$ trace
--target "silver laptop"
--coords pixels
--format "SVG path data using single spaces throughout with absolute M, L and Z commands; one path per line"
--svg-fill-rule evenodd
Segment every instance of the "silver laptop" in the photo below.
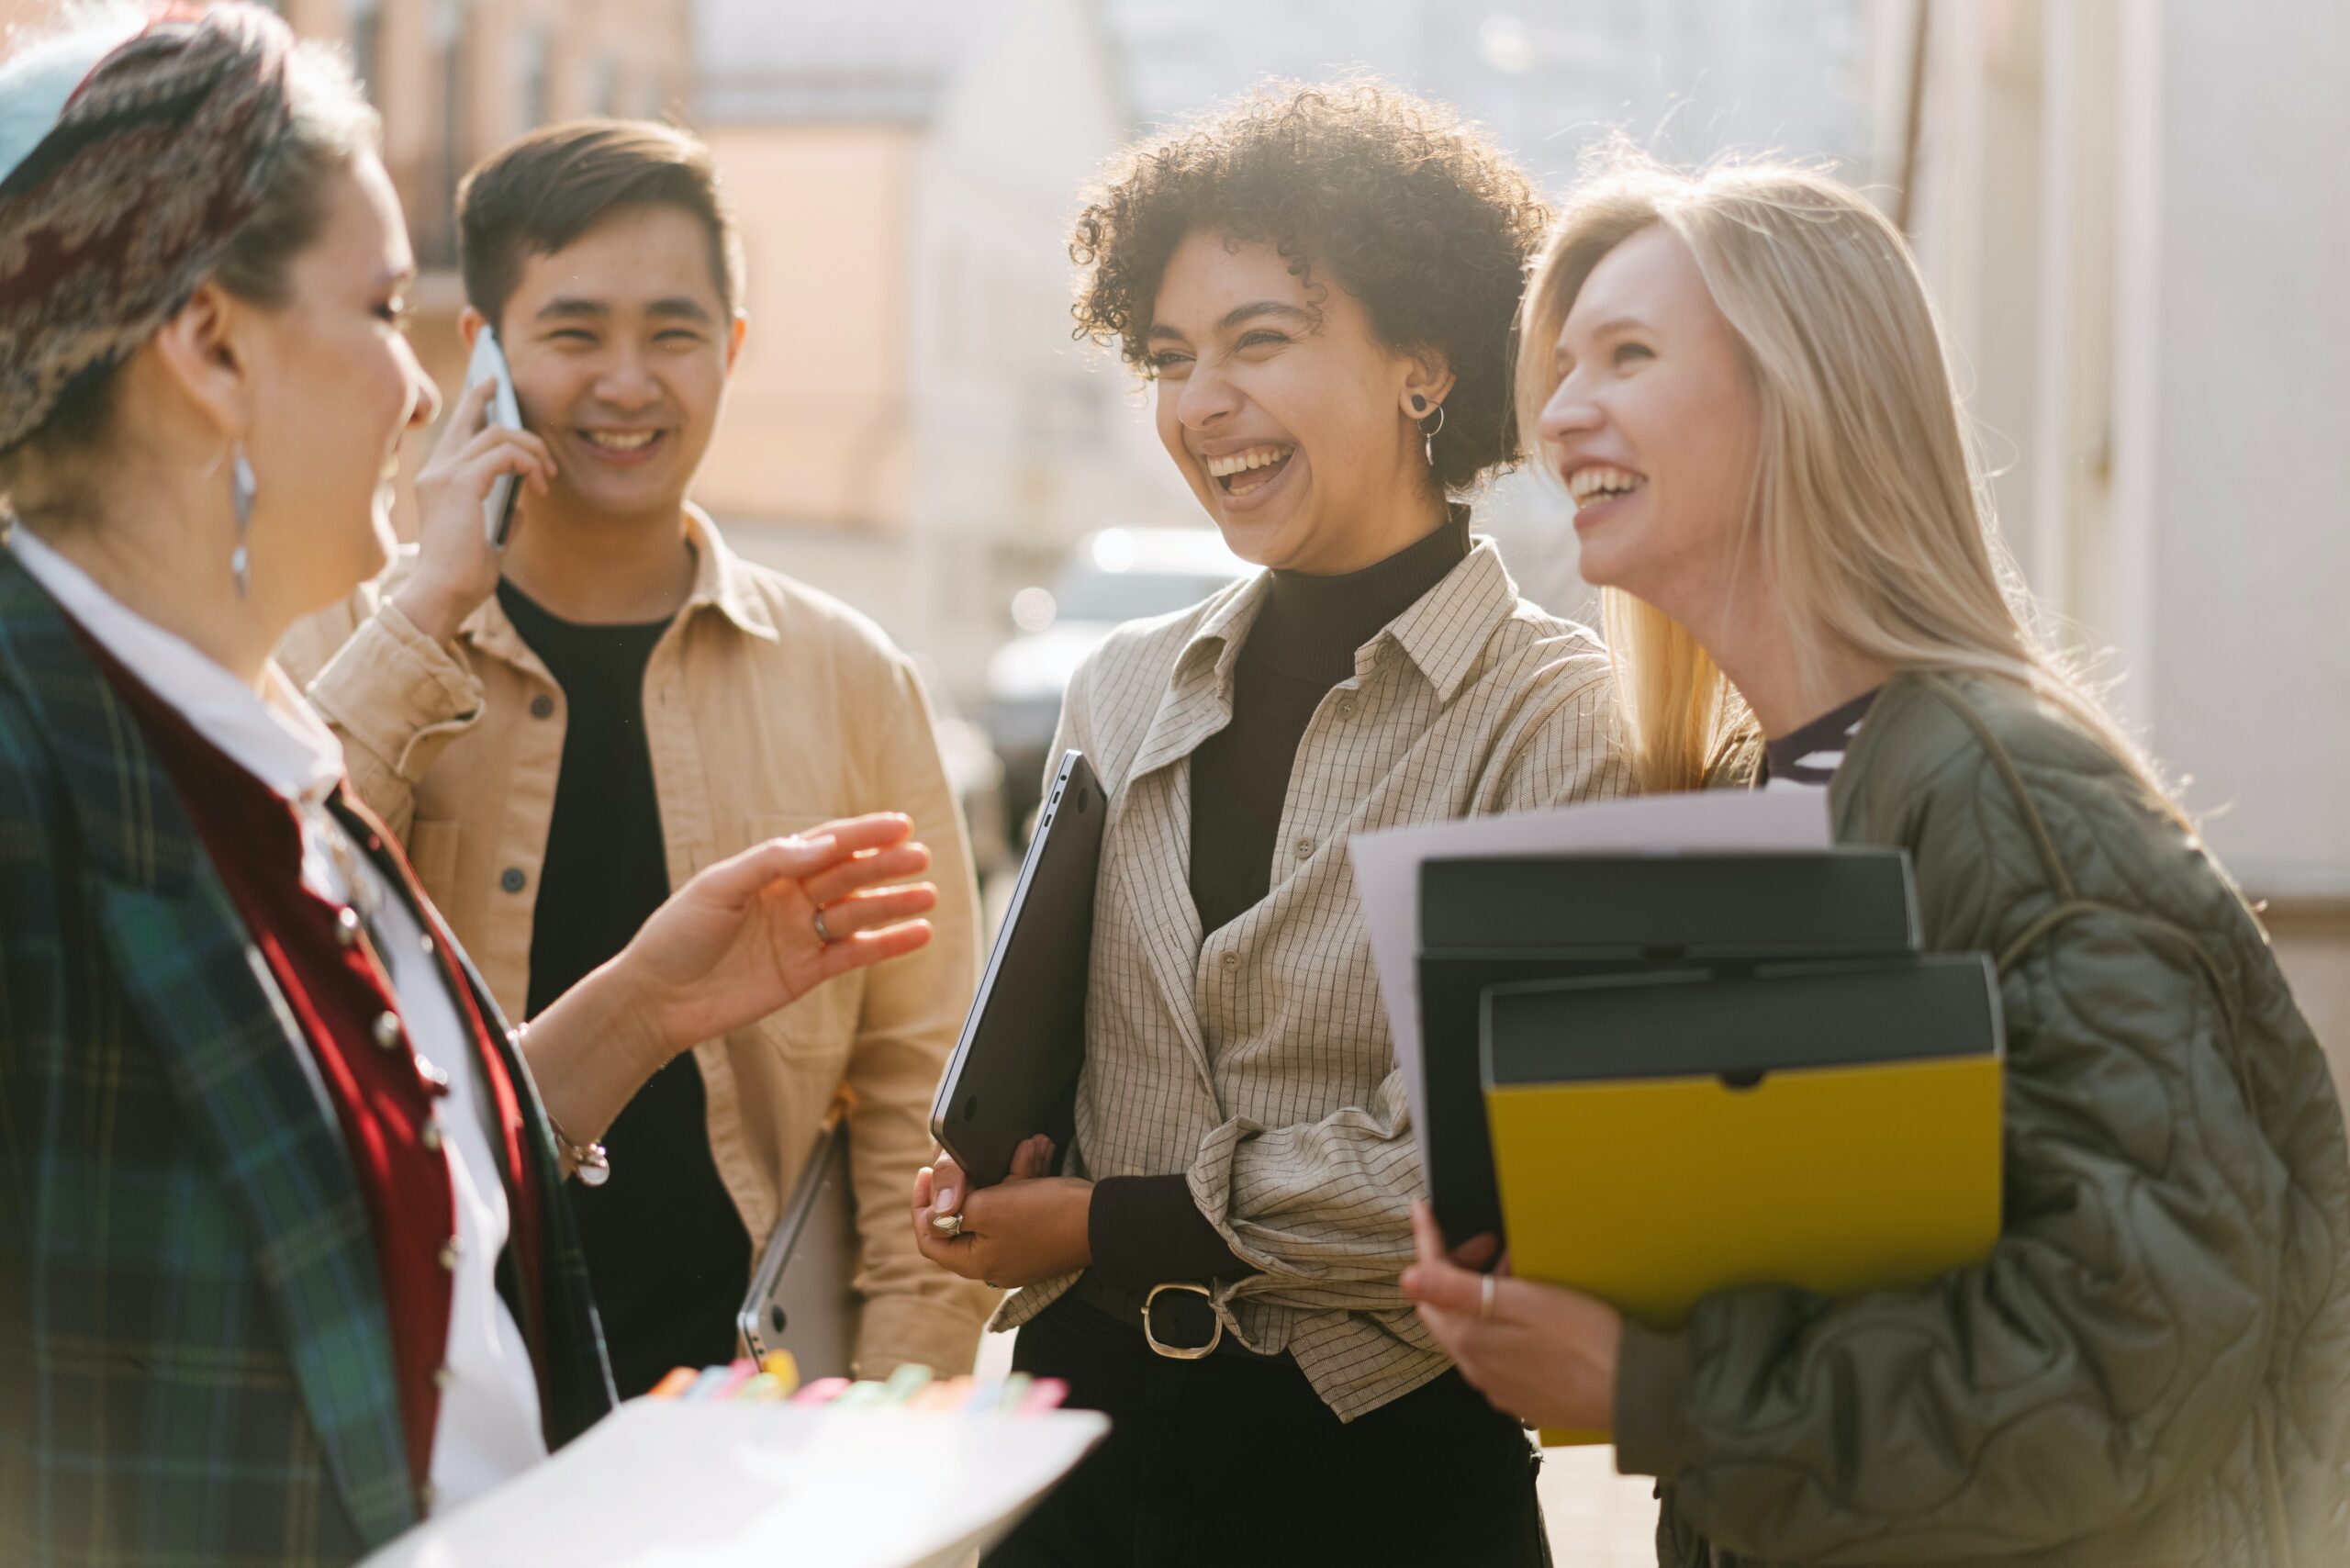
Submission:
M 742 1353 L 756 1359 L 778 1350 L 790 1351 L 804 1383 L 822 1377 L 850 1375 L 861 1307 L 853 1286 L 860 1256 L 845 1118 L 836 1108 L 827 1120 L 762 1255 L 737 1319 Z

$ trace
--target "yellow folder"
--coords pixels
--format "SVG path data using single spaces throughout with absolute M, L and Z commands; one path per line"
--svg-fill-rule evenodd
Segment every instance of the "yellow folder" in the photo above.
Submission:
M 1896 1038 L 1878 1060 L 1767 1071 L 1755 1082 L 1706 1073 L 1575 1081 L 1494 1083 L 1487 1040 L 1487 1106 L 1513 1272 L 1587 1292 L 1653 1327 L 1675 1327 L 1704 1295 L 1744 1284 L 1784 1284 L 1834 1296 L 1914 1285 L 1986 1256 L 1999 1233 L 2001 1057 L 1992 999 L 1992 1036 L 1982 1051 L 1906 1059 Z M 1606 1434 L 1544 1431 L 1545 1444 L 1606 1441 Z

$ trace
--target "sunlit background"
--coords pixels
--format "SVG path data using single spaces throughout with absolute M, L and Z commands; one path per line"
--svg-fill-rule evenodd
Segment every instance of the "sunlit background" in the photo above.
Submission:
M 2213 844 L 2264 910 L 2299 993 L 2341 1067 L 2350 1046 L 2350 296 L 2338 276 L 2350 249 L 2350 7 L 2333 0 L 2222 6 L 2176 0 L 285 0 L 297 29 L 345 45 L 386 118 L 386 156 L 428 267 L 417 342 L 446 384 L 459 377 L 450 193 L 473 161 L 532 125 L 585 114 L 672 115 L 711 140 L 745 226 L 752 334 L 699 496 L 743 552 L 848 599 L 924 661 L 981 853 L 1000 865 L 1018 835 L 1062 679 L 1109 622 L 1190 603 L 1235 571 L 1155 442 L 1147 403 L 1115 361 L 1070 341 L 1066 232 L 1080 184 L 1123 140 L 1276 75 L 1314 79 L 1360 67 L 1459 106 L 1555 192 L 1572 181 L 1579 151 L 1616 129 L 1680 160 L 1767 148 L 1825 162 L 1874 197 L 1917 242 L 1981 425 L 2004 526 L 2036 592 L 2109 662 L 2121 709 L 2188 789 Z M 1546 1487 L 1562 1564 L 1647 1563 L 1653 1503 L 1589 1450 L 1552 1453 Z M 1520 475 L 1478 507 L 1528 597 L 1572 614 L 1587 606 L 1561 501 Z M 0 0 L 0 19 L 43 17 L 39 0 Z

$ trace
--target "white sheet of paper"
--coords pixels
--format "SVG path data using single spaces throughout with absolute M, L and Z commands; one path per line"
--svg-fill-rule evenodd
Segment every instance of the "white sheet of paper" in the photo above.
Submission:
M 1427 1124 L 1417 986 L 1419 878 L 1421 864 L 1431 858 L 1503 857 L 1548 854 L 1672 854 L 1699 852 L 1788 852 L 1823 849 L 1831 846 L 1826 790 L 1702 791 L 1596 802 L 1546 811 L 1404 827 L 1350 837 L 1349 851 L 1398 1066 L 1404 1070 L 1415 1127 Z
M 822 1564 L 826 1568 L 951 1568 L 969 1551 L 997 1538 L 1108 1431 L 1103 1416 L 1070 1411 L 1029 1417 L 637 1399 L 628 1403 L 579 1440 L 504 1486 L 410 1531 L 363 1563 L 363 1568 L 506 1568 L 539 1562 L 570 1568 L 776 1568 L 787 1564 Z

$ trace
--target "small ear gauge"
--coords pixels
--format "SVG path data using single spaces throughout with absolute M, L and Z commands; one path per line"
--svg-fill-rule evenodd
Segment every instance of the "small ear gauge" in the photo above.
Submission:
M 1414 413 L 1418 416 L 1425 416 L 1427 410 L 1427 399 L 1422 396 L 1415 395 L 1412 401 Z

